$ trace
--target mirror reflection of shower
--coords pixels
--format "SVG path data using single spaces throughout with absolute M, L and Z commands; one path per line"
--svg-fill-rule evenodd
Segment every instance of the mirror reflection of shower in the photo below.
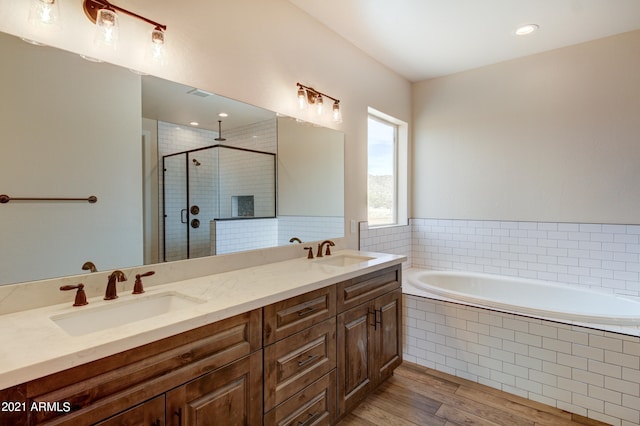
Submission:
M 192 160 L 193 164 L 197 167 L 201 165 L 201 164 L 197 159 L 193 158 Z
M 221 124 L 221 120 L 218 120 L 218 137 L 213 140 L 218 141 L 227 141 L 225 140 L 227 139 L 222 137 Z

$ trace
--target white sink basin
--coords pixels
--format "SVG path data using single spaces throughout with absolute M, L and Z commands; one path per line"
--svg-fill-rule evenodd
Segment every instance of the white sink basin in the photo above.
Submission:
M 338 255 L 331 255 L 314 261 L 319 264 L 343 267 L 352 265 L 368 261 L 374 259 L 373 257 L 364 256 L 347 254 L 342 254 Z
M 51 320 L 71 336 L 77 336 L 104 330 L 161 315 L 194 306 L 205 301 L 174 292 L 166 292 L 147 296 L 141 296 L 124 301 L 118 300 L 113 300 L 104 305 L 93 308 L 89 306 L 73 312 L 52 316 Z

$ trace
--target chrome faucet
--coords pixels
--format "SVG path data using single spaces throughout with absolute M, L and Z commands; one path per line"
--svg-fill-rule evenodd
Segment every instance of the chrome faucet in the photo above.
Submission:
M 127 280 L 127 279 L 123 272 L 119 270 L 116 270 L 110 274 L 108 278 L 108 282 L 105 294 L 104 300 L 112 300 L 118 298 L 116 286 L 116 282 L 122 282 Z
M 323 247 L 325 244 L 327 245 L 325 255 L 331 255 L 330 248 L 330 246 L 335 246 L 334 242 L 330 240 L 326 240 L 324 241 L 318 245 L 318 250 L 316 256 L 317 257 L 323 257 L 323 253 L 322 251 Z

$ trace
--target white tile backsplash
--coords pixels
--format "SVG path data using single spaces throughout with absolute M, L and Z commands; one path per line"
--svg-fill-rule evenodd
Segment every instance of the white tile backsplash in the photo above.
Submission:
M 624 225 L 530 222 L 461 220 L 424 219 L 412 219 L 410 223 L 411 229 L 411 266 L 439 270 L 445 269 L 481 272 L 538 279 L 577 285 L 619 294 L 640 297 L 640 250 L 638 225 Z

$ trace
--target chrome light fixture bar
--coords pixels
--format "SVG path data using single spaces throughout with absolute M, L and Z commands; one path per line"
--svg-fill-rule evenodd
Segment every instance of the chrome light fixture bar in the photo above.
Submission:
M 340 100 L 319 91 L 311 87 L 302 84 L 298 82 L 297 85 L 298 89 L 297 93 L 299 109 L 305 109 L 307 106 L 311 105 L 315 106 L 318 115 L 322 115 L 324 111 L 324 98 L 327 98 L 333 101 L 332 113 L 333 121 L 336 122 L 342 122 L 342 117 L 340 107 Z

